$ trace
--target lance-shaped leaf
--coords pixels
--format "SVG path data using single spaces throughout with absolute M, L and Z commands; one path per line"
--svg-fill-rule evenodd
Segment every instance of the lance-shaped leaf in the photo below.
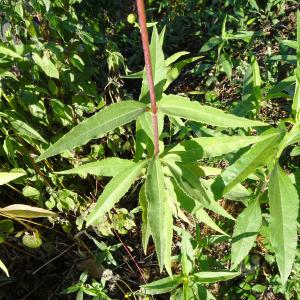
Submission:
M 281 134 L 270 134 L 266 139 L 256 144 L 240 157 L 231 165 L 225 169 L 225 171 L 220 174 L 212 185 L 212 189 L 215 196 L 218 199 L 223 195 L 227 193 L 236 185 L 244 180 L 260 166 L 266 164 L 272 156 L 276 151 L 275 150 L 278 145 L 281 138 Z
M 165 64 L 164 54 L 162 48 L 162 44 L 159 37 L 156 26 L 154 26 L 152 34 L 150 47 L 151 61 L 153 78 L 155 90 L 156 100 L 159 101 L 161 97 L 163 92 L 163 88 L 166 80 L 167 70 Z M 145 68 L 143 74 L 143 79 L 140 97 L 140 101 L 145 103 L 149 103 L 149 88 Z
M 238 272 L 220 271 L 219 271 L 217 272 L 198 272 L 193 274 L 194 280 L 196 282 L 207 283 L 211 283 L 220 281 L 224 281 L 229 280 L 238 276 L 242 273 Z
M 193 121 L 199 122 L 210 125 L 215 126 L 235 128 L 241 127 L 242 128 L 246 128 L 258 126 L 268 126 L 270 125 L 259 121 L 255 121 L 244 118 L 239 117 L 226 113 L 219 109 L 204 105 L 201 105 L 199 102 L 191 101 L 187 98 L 179 96 L 173 95 L 169 95 L 162 98 L 162 100 L 158 103 L 159 111 L 171 116 L 179 117 Z
M 275 251 L 276 260 L 280 273 L 282 282 L 284 285 L 290 274 L 295 257 L 297 244 L 297 219 L 299 207 L 299 200 L 296 188 L 289 177 L 281 168 L 278 163 L 272 171 L 269 184 L 269 202 L 271 219 L 270 217 L 270 229 L 271 243 Z
M 14 58 L 17 58 L 22 59 L 22 55 L 21 57 L 19 54 L 12 50 L 8 48 L 3 45 L 0 45 L 0 54 Z
M 218 202 L 213 199 L 213 195 L 206 189 L 204 187 L 201 183 L 198 176 L 199 175 L 194 173 L 197 172 L 197 169 L 193 171 L 190 166 L 186 166 L 182 164 L 176 163 L 171 164 L 167 163 L 168 167 L 171 171 L 172 175 L 181 191 L 194 201 L 200 203 L 204 207 L 215 212 L 216 213 L 221 215 L 227 218 L 234 219 Z
M 1 185 L 5 184 L 9 182 L 25 175 L 26 175 L 26 173 L 16 172 L 0 172 L 0 185 Z
M 98 161 L 87 163 L 72 169 L 67 170 L 59 172 L 55 172 L 58 174 L 65 174 L 63 175 L 72 174 L 77 174 L 81 176 L 86 176 L 89 174 L 96 176 L 115 176 L 124 170 L 134 165 L 134 162 L 130 160 L 117 158 L 115 157 L 111 157 L 113 158 L 108 158 Z
M 182 189 L 178 187 L 178 185 L 174 179 L 172 178 L 173 179 L 169 180 L 169 184 L 167 187 L 169 195 L 176 199 L 176 200 L 180 205 L 181 208 L 194 215 L 195 215 L 198 221 L 203 223 L 212 228 L 212 229 L 225 235 L 227 235 L 210 217 L 207 212 L 203 209 L 202 205 L 197 201 L 188 196 Z M 189 220 L 185 221 L 189 224 Z M 166 183 L 168 182 L 166 179 Z M 180 217 L 179 213 L 178 216 Z
M 138 163 L 137 163 L 120 172 L 117 176 L 113 177 L 107 185 L 98 199 L 96 205 L 92 211 L 87 218 L 86 225 L 88 226 L 95 222 L 96 220 L 101 218 L 104 214 L 111 210 L 116 203 L 125 195 L 138 176 L 142 174 L 143 169 L 148 161 L 143 161 Z
M 260 208 L 259 201 L 255 200 L 247 207 L 243 211 L 238 217 L 235 225 L 232 240 L 231 263 L 231 269 L 236 268 L 241 261 L 247 256 L 253 245 L 262 222 L 261 210 Z
M 113 104 L 98 112 L 96 114 L 77 125 L 61 138 L 53 145 L 48 148 L 36 161 L 39 161 L 66 151 L 85 144 L 92 139 L 99 138 L 108 132 L 133 120 L 146 111 L 146 105 L 138 102 L 129 100 Z
M 172 214 L 168 204 L 168 199 L 164 181 L 164 176 L 161 163 L 159 158 L 154 157 L 150 160 L 146 180 L 146 195 L 148 202 L 148 220 L 151 232 L 155 245 L 161 272 L 165 264 L 167 272 L 171 275 L 171 249 L 173 233 L 173 225 Z
M 17 217 L 22 218 L 29 218 L 50 217 L 55 217 L 56 215 L 55 213 L 45 209 L 22 204 L 13 204 L 0 209 L 0 213 L 4 214 L 9 217 L 13 218 Z
M 167 277 L 150 283 L 142 286 L 141 287 L 145 292 L 147 294 L 153 295 L 157 294 L 161 294 L 165 293 L 170 292 L 176 288 L 179 284 L 181 284 L 183 276 L 181 275 L 176 275 L 171 278 L 172 277 Z
M 2 269 L 5 273 L 7 276 L 8 277 L 9 277 L 9 273 L 7 268 L 4 263 L 3 263 L 1 259 L 0 260 L 0 269 Z
M 299 120 L 300 116 L 299 111 L 300 113 L 300 62 L 299 65 L 295 70 L 295 74 L 296 82 L 295 90 L 292 107 L 293 114 L 297 123 Z M 299 53 L 300 53 L 300 50 L 299 48 Z
M 181 143 L 170 149 L 164 156 L 163 160 L 171 160 L 180 161 L 184 163 L 189 163 L 194 162 L 202 158 L 216 157 L 233 152 L 237 151 L 242 148 L 258 142 L 264 140 L 267 136 L 222 136 L 218 137 L 203 137 L 195 138 Z
M 143 248 L 145 255 L 147 252 L 147 248 L 149 240 L 151 234 L 149 222 L 148 217 L 148 204 L 146 196 L 145 185 L 144 183 L 140 190 L 139 195 L 139 204 L 142 210 L 142 229 L 141 227 L 142 235 L 142 242 Z

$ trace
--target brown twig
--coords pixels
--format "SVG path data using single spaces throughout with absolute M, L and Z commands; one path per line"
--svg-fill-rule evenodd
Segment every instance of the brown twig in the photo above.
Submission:
M 140 267 L 135 259 L 130 252 L 130 251 L 123 241 L 122 240 L 116 231 L 114 231 L 114 235 L 116 235 L 119 240 L 124 248 L 126 252 L 127 252 L 130 257 L 130 259 L 131 259 L 138 270 L 142 278 L 146 285 L 147 283 L 147 282 L 144 276 L 143 270 Z

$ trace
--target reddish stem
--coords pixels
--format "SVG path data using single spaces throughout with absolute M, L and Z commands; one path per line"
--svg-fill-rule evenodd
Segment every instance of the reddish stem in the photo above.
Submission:
M 139 19 L 140 28 L 144 55 L 146 70 L 147 79 L 149 87 L 149 91 L 151 104 L 152 116 L 152 122 L 154 134 L 154 154 L 157 156 L 159 153 L 159 141 L 158 126 L 157 109 L 155 92 L 153 79 L 151 59 L 149 46 L 149 42 L 147 26 L 146 17 L 145 11 L 144 0 L 136 0 Z

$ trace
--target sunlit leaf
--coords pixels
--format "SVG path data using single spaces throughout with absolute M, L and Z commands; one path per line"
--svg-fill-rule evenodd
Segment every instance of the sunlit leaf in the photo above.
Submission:
M 88 216 L 86 222 L 87 227 L 92 224 L 98 220 L 101 220 L 104 214 L 111 210 L 114 206 L 128 191 L 137 178 L 137 177 L 141 175 L 143 170 L 147 163 L 147 161 L 143 161 L 133 165 L 122 171 L 117 175 L 111 179 L 109 183 L 105 187 L 105 188 L 100 196 L 97 201 L 96 205 Z
M 204 105 L 202 105 L 198 102 L 194 101 L 191 101 L 187 98 L 179 96 L 173 95 L 167 95 L 169 96 L 164 96 L 162 100 L 158 103 L 159 111 L 171 116 L 179 117 L 193 121 L 199 122 L 215 126 L 237 128 L 239 127 L 244 128 L 259 126 L 270 126 L 267 124 L 259 121 L 255 121 L 239 117 L 226 113 L 219 109 Z
M 260 227 L 262 222 L 261 210 L 260 208 L 259 201 L 255 200 L 247 207 L 243 211 L 238 217 L 235 225 L 232 240 L 231 263 L 231 269 L 236 268 L 241 261 L 246 257 L 253 246 L 255 240 Z
M 56 215 L 55 213 L 45 209 L 40 208 L 22 204 L 13 204 L 0 209 L 0 212 L 6 215 L 6 216 L 14 218 L 14 217 L 21 218 L 30 218 L 49 217 L 55 217 Z
M 286 282 L 291 272 L 296 253 L 297 241 L 297 219 L 299 207 L 299 198 L 296 189 L 288 175 L 284 172 L 278 164 L 274 168 L 271 175 L 269 185 L 269 202 L 271 219 L 270 220 L 270 227 L 271 243 L 275 251 L 275 255 L 281 278 L 283 285 Z
M 129 100 L 110 105 L 106 108 L 101 110 L 91 117 L 85 120 L 73 128 L 53 145 L 48 148 L 37 160 L 39 161 L 58 154 L 64 151 L 73 149 L 74 148 L 85 144 L 92 139 L 98 138 L 102 136 L 106 133 L 135 119 L 146 110 L 146 106 L 142 103 L 135 101 L 131 101 Z

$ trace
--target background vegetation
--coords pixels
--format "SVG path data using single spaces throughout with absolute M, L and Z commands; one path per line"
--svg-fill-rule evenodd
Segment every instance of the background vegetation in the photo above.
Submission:
M 75 144 L 52 154 L 48 152 L 52 145 L 78 124 L 92 116 L 107 110 L 111 104 L 122 105 L 132 99 L 147 103 L 147 86 L 143 77 L 144 62 L 138 25 L 130 14 L 136 15 L 135 1 L 35 0 L 2 0 L 0 4 L 0 137 L 1 188 L 0 255 L 3 270 L 9 272 L 9 278 L 2 272 L 0 297 L 4 299 L 141 299 L 266 299 L 300 299 L 300 268 L 299 235 L 297 217 L 299 202 L 299 104 L 300 23 L 297 36 L 297 17 L 298 1 L 271 0 L 267 1 L 198 1 L 194 0 L 146 1 L 149 30 L 152 34 L 151 50 L 155 76 L 162 96 L 175 94 L 193 100 L 191 106 L 201 103 L 247 119 L 251 122 L 261 121 L 272 126 L 266 128 L 253 125 L 232 126 L 229 118 L 224 125 L 215 124 L 215 117 L 204 121 L 174 113 L 163 98 L 159 109 L 169 116 L 161 126 L 160 143 L 165 145 L 163 173 L 176 186 L 181 177 L 172 163 L 178 159 L 192 172 L 203 179 L 202 184 L 213 193 L 218 194 L 219 205 L 213 208 L 209 205 L 196 208 L 174 202 L 174 235 L 172 241 L 172 259 L 158 262 L 159 244 L 151 223 L 153 240 L 146 244 L 147 220 L 143 198 L 143 182 L 155 182 L 142 170 L 124 197 L 103 215 L 100 222 L 87 227 L 85 221 L 112 176 L 114 180 L 119 171 L 128 170 L 130 162 L 144 161 L 152 156 L 151 133 L 143 121 L 132 122 L 95 136 L 87 141 L 80 140 Z M 213 188 L 213 183 L 221 180 L 231 185 L 230 170 L 245 157 L 249 157 L 248 171 L 233 174 L 237 178 L 235 188 L 227 191 Z M 269 219 L 275 216 L 269 198 L 283 204 L 282 217 L 282 226 L 272 230 Z M 216 138 L 215 147 L 199 143 L 193 153 L 193 145 L 186 141 L 200 137 Z M 189 181 L 182 196 L 173 196 L 180 200 L 189 195 L 190 187 L 199 188 Z M 282 228 L 284 241 L 274 242 L 271 231 L 279 233 Z M 198 272 L 223 271 L 216 277 L 204 276 Z M 92 165 L 109 157 L 116 158 L 105 165 Z M 158 162 L 153 162 L 147 168 L 160 169 Z M 24 204 L 28 207 L 17 207 L 2 209 L 13 204 Z M 237 141 L 229 145 L 225 143 L 227 136 Z M 162 282 L 150 284 L 161 278 L 167 278 Z M 199 144 L 204 154 L 199 156 Z M 167 269 L 160 272 L 159 264 Z M 245 233 L 240 240 L 236 237 Z

